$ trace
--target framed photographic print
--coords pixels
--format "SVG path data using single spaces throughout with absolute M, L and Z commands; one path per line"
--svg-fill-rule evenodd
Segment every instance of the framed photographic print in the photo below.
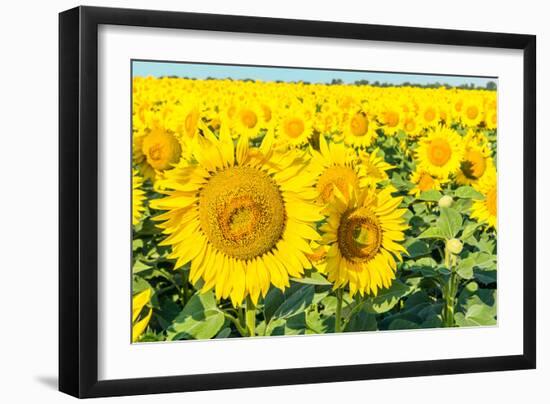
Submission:
M 60 13 L 60 391 L 79 397 L 93 397 L 535 368 L 535 36 L 189 13 L 80 7 Z

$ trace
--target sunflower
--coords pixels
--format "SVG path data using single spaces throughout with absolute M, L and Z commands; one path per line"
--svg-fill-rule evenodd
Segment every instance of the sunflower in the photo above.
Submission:
M 206 129 L 205 136 L 198 136 L 193 145 L 195 164 L 181 165 L 166 173 L 163 183 L 165 197 L 151 202 L 152 208 L 166 211 L 156 218 L 167 237 L 161 244 L 173 246 L 170 258 L 176 260 L 175 269 L 190 263 L 190 279 L 194 284 L 203 279 L 202 292 L 215 288 L 216 298 L 230 298 L 233 306 L 239 306 L 248 295 L 255 304 L 260 295 L 265 296 L 271 284 L 282 290 L 289 285 L 289 277 L 301 277 L 305 268 L 311 268 L 311 263 L 305 255 L 313 252 L 308 242 L 320 238 L 314 227 L 315 222 L 323 219 L 315 202 L 316 193 L 312 187 L 313 175 L 304 169 L 307 162 L 305 153 L 292 149 L 283 153 L 272 151 L 273 135 L 266 135 L 259 148 L 250 148 L 247 136 L 241 136 L 235 147 L 228 131 L 221 131 L 219 140 Z
M 432 127 L 438 124 L 440 119 L 438 110 L 437 105 L 433 100 L 424 100 L 418 114 L 418 119 L 422 124 L 423 127 Z
M 328 275 L 328 280 L 333 283 L 335 289 L 348 285 L 352 296 L 358 292 L 362 295 L 367 294 L 377 295 L 379 289 L 390 287 L 396 273 L 396 259 L 402 261 L 401 253 L 407 253 L 405 248 L 397 242 L 404 240 L 404 232 L 408 227 L 403 219 L 406 209 L 399 209 L 402 198 L 393 198 L 389 189 L 377 190 L 367 188 L 360 191 L 352 190 L 348 201 L 339 192 L 335 192 L 336 196 L 333 203 L 326 207 L 327 222 L 321 228 L 323 235 L 322 244 L 329 246 L 326 256 L 326 271 Z
M 365 148 L 371 145 L 376 137 L 376 130 L 378 126 L 375 121 L 371 116 L 361 109 L 345 114 L 343 125 L 342 125 L 344 140 L 346 144 L 356 147 Z
M 392 135 L 396 133 L 402 123 L 402 116 L 403 114 L 397 104 L 397 102 L 394 102 L 389 105 L 383 108 L 379 116 L 384 127 L 384 131 L 386 135 Z
M 495 165 L 490 165 L 487 170 L 486 174 L 474 185 L 474 188 L 486 197 L 482 200 L 475 200 L 472 205 L 472 212 L 471 217 L 478 221 L 487 223 L 490 227 L 497 228 L 497 177 Z
M 490 155 L 491 154 L 487 144 L 471 131 L 466 137 L 467 141 L 464 156 L 459 169 L 456 175 L 456 180 L 458 184 L 471 185 L 478 181 L 487 171 L 489 165 L 493 164 Z
M 147 306 L 146 314 L 142 315 L 143 310 L 150 301 L 151 297 L 151 289 L 148 288 L 132 297 L 132 303 L 132 342 L 136 342 L 147 327 L 148 324 L 152 315 L 152 309 Z M 140 316 L 142 317 L 138 320 Z
M 238 109 L 234 117 L 234 128 L 237 133 L 241 134 L 245 134 L 250 138 L 255 138 L 259 133 L 261 128 L 265 128 L 264 115 L 264 111 L 260 105 L 253 101 L 244 102 Z
M 354 150 L 346 147 L 343 143 L 328 143 L 322 134 L 319 138 L 319 152 L 310 147 L 310 152 L 312 156 L 309 168 L 314 174 L 316 190 L 318 194 L 318 199 L 321 204 L 326 204 L 330 202 L 336 188 L 345 198 L 349 197 L 349 188 L 359 188 L 361 182 L 357 160 L 357 156 Z
M 463 123 L 471 127 L 477 127 L 484 118 L 483 111 L 483 103 L 479 97 L 472 96 L 465 100 L 461 110 L 461 119 Z
M 276 125 L 278 138 L 281 144 L 297 147 L 307 144 L 313 132 L 313 123 L 314 121 L 312 111 L 310 111 L 300 103 L 294 103 L 280 111 L 279 119 Z
M 441 190 L 441 182 L 438 178 L 433 176 L 424 170 L 416 169 L 412 174 L 410 180 L 415 186 L 408 192 L 416 197 L 422 193 L 431 190 Z
M 142 143 L 142 152 L 146 159 L 141 164 L 142 171 L 147 178 L 154 180 L 157 172 L 161 172 L 170 169 L 179 162 L 182 154 L 182 146 L 176 135 L 169 131 L 158 128 L 154 128 L 150 133 L 143 138 Z
M 144 206 L 145 194 L 141 187 L 143 183 L 143 178 L 139 174 L 137 170 L 133 169 L 132 172 L 132 225 L 136 225 L 140 222 L 142 214 L 145 209 Z
M 361 187 L 369 186 L 374 187 L 379 183 L 389 178 L 387 172 L 395 167 L 388 163 L 380 155 L 380 150 L 377 148 L 370 153 L 363 151 L 359 152 L 359 158 L 360 164 L 359 169 L 361 181 Z
M 433 176 L 443 179 L 447 179 L 451 173 L 455 173 L 459 169 L 464 153 L 464 145 L 461 136 L 454 130 L 444 127 L 438 127 L 419 141 L 419 146 L 417 150 L 417 159 L 419 167 Z

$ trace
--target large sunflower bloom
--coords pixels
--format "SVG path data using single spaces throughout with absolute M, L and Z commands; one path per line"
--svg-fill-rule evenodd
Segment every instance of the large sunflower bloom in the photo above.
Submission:
M 444 180 L 448 178 L 451 173 L 455 173 L 459 168 L 464 154 L 464 147 L 463 140 L 457 132 L 451 129 L 443 127 L 439 127 L 421 139 L 417 151 L 417 158 L 419 168 L 438 178 Z
M 323 235 L 322 244 L 329 246 L 326 257 L 326 271 L 328 275 L 328 280 L 334 284 L 334 288 L 340 288 L 349 285 L 350 294 L 354 296 L 358 291 L 361 295 L 368 294 L 376 295 L 380 289 L 389 287 L 395 277 L 396 267 L 396 259 L 402 261 L 401 253 L 408 253 L 399 242 L 405 239 L 404 232 L 408 227 L 403 218 L 406 209 L 399 209 L 402 198 L 392 198 L 390 189 L 378 190 L 366 188 L 360 192 L 351 191 L 352 196 L 347 202 L 338 191 L 333 202 L 326 208 L 327 222 L 321 228 Z
M 247 136 L 241 136 L 235 148 L 228 131 L 221 130 L 220 141 L 206 129 L 204 137 L 198 136 L 193 145 L 193 156 L 197 163 L 167 171 L 162 183 L 166 196 L 151 203 L 152 208 L 167 211 L 155 219 L 164 222 L 158 225 L 168 237 L 161 244 L 173 246 L 169 258 L 176 259 L 175 269 L 191 262 L 190 279 L 194 284 L 203 279 L 202 292 L 215 288 L 216 298 L 230 298 L 234 306 L 239 306 L 248 295 L 255 304 L 260 295 L 265 296 L 271 284 L 280 289 L 289 286 L 289 277 L 301 277 L 305 268 L 311 268 L 310 260 L 304 255 L 313 253 L 309 241 L 320 238 L 313 225 L 323 218 L 314 202 L 316 194 L 310 185 L 313 181 L 312 175 L 305 170 L 305 153 L 294 150 L 275 155 L 272 148 L 273 136 L 265 136 L 259 148 L 250 148 Z

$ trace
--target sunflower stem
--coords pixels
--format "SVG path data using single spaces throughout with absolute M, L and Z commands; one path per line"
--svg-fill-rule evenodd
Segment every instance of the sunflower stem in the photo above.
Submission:
M 229 319 L 235 326 L 240 335 L 244 337 L 248 335 L 248 332 L 246 328 L 244 328 L 239 320 L 227 312 L 225 310 L 223 313 L 225 318 Z
M 246 328 L 250 337 L 254 337 L 255 335 L 256 323 L 256 308 L 250 296 L 247 296 L 246 301 L 246 309 L 245 318 Z
M 181 290 L 183 305 L 184 305 L 184 307 L 188 300 L 188 296 L 189 292 L 188 287 L 189 274 L 187 270 L 183 269 L 182 272 L 182 290 Z
M 442 314 L 443 324 L 446 327 L 454 327 L 454 304 L 456 292 L 456 273 L 454 269 L 452 253 L 445 246 L 445 265 L 451 273 L 448 281 L 443 290 L 444 298 L 444 305 Z
M 341 288 L 336 289 L 336 295 L 337 301 L 335 317 L 335 332 L 338 333 L 342 331 L 342 308 L 343 296 L 343 292 Z

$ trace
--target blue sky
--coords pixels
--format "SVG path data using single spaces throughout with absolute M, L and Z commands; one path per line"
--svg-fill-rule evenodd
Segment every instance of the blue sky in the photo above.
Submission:
M 219 78 L 231 78 L 235 80 L 244 79 L 249 79 L 267 81 L 307 81 L 313 83 L 327 83 L 335 79 L 340 79 L 347 84 L 359 80 L 364 80 L 384 82 L 398 85 L 407 82 L 418 84 L 428 84 L 438 82 L 455 86 L 472 83 L 477 86 L 485 86 L 488 81 L 498 82 L 495 78 L 438 75 L 430 74 L 413 74 L 345 71 L 292 68 L 266 67 L 181 63 L 165 62 L 133 61 L 133 76 L 151 76 L 155 77 L 164 76 L 174 76 L 204 79 L 208 77 Z

